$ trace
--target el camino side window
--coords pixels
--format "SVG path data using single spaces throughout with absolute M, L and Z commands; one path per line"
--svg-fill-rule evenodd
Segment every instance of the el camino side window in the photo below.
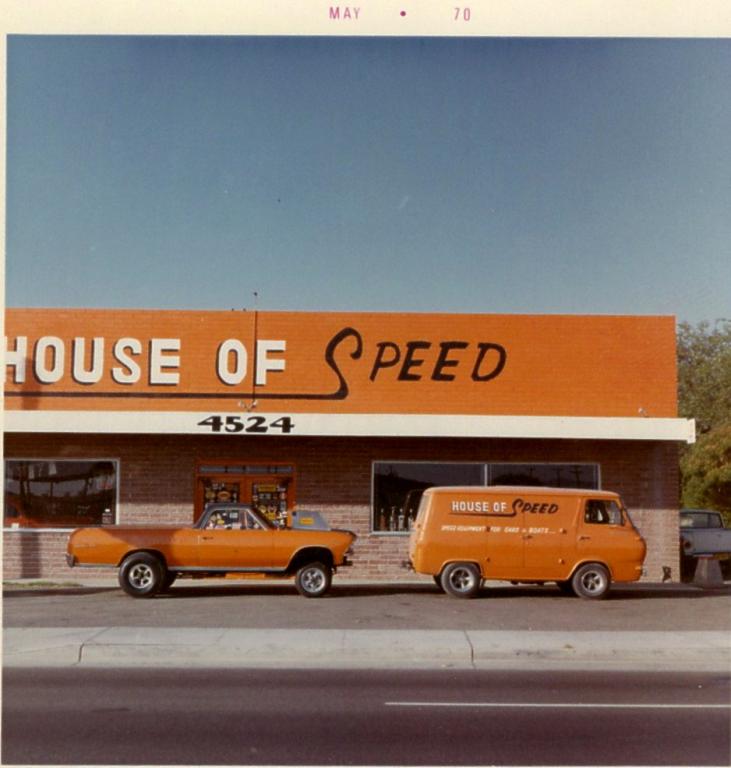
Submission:
M 99 525 L 116 523 L 118 488 L 118 462 L 113 460 L 32 459 L 28 460 L 8 459 L 5 463 L 4 524 L 5 529 L 52 529 Z
M 245 515 L 243 528 L 250 530 L 265 530 L 267 527 L 262 520 L 258 517 L 250 510 L 246 510 Z
M 237 529 L 241 528 L 239 509 L 223 509 L 221 510 L 214 510 L 209 517 L 205 525 L 205 529 Z

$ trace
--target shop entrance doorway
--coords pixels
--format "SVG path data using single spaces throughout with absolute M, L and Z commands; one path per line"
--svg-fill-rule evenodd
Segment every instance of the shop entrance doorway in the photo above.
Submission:
M 206 504 L 213 502 L 231 502 L 248 504 L 261 514 L 276 524 L 286 520 L 287 511 L 293 509 L 295 502 L 295 468 L 290 464 L 245 464 L 237 462 L 207 463 L 198 465 L 196 475 L 195 505 L 194 520 L 198 520 L 202 514 Z

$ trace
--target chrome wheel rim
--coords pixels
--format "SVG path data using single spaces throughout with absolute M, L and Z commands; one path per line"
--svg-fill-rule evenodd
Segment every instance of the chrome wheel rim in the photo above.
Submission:
M 591 570 L 584 574 L 581 579 L 581 583 L 584 590 L 589 594 L 599 594 L 604 590 L 606 582 L 603 574 L 599 571 L 595 570 Z
M 474 588 L 476 580 L 473 573 L 470 569 L 463 567 L 459 567 L 452 570 L 449 577 L 450 584 L 457 592 L 467 592 Z
M 326 575 L 319 569 L 315 568 L 311 568 L 306 570 L 302 573 L 301 580 L 302 587 L 308 592 L 313 593 L 317 592 L 323 589 L 326 583 Z
M 154 574 L 152 568 L 148 565 L 143 563 L 139 563 L 130 568 L 128 576 L 129 583 L 137 590 L 142 590 L 151 586 L 154 582 Z

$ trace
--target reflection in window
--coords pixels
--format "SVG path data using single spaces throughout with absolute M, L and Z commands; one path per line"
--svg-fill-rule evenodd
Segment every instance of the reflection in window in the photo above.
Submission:
M 373 524 L 373 531 L 407 532 L 412 527 L 423 491 L 429 487 L 448 485 L 485 485 L 485 464 L 432 463 L 420 462 L 375 462 L 374 467 L 373 504 L 374 519 Z
M 489 485 L 514 485 L 571 488 L 594 489 L 599 488 L 598 466 L 594 464 L 512 463 L 488 465 Z
M 5 465 L 5 494 L 4 527 L 9 528 L 72 528 L 88 525 L 113 524 L 116 520 L 116 508 L 118 472 L 115 461 L 71 460 L 6 460 Z

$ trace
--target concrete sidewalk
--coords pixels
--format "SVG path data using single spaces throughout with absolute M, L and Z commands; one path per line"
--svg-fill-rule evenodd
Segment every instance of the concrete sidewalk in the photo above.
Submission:
M 624 632 L 471 631 L 267 629 L 102 627 L 94 628 L 6 628 L 3 632 L 3 665 L 7 667 L 90 667 L 282 668 L 428 668 L 521 669 L 530 668 L 583 669 L 650 669 L 731 672 L 731 639 L 727 632 Z

